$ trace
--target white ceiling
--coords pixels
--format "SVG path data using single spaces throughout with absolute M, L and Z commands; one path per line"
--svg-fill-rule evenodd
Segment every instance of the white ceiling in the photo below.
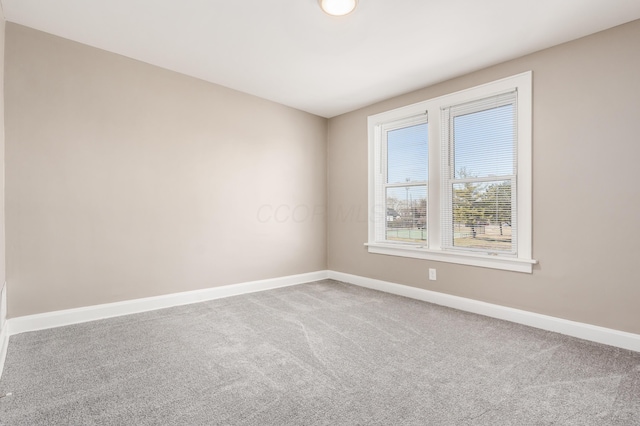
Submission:
M 336 18 L 323 13 L 315 0 L 0 0 L 7 20 L 258 96 L 325 117 L 331 117 L 400 94 L 640 18 L 640 0 L 360 0 L 357 10 L 346 17 Z

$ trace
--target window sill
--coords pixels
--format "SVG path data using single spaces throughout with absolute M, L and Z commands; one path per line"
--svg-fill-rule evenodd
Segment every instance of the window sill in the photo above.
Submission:
M 424 248 L 413 246 L 391 244 L 375 243 L 365 243 L 369 253 L 396 256 L 452 263 L 518 272 L 527 273 L 532 273 L 533 265 L 538 263 L 537 260 L 529 259 L 511 258 L 470 253 L 448 252 L 440 250 L 431 250 Z

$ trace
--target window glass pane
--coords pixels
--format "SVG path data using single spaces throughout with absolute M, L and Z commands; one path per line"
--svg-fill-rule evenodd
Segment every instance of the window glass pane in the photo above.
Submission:
M 427 123 L 423 123 L 387 132 L 387 183 L 418 182 L 426 182 L 428 174 L 428 127 Z
M 512 193 L 510 180 L 475 183 L 459 183 L 453 184 L 452 214 L 453 218 L 453 246 L 458 247 L 496 251 L 512 251 Z
M 418 186 L 411 186 L 387 188 L 386 193 L 386 205 L 387 211 L 385 233 L 386 240 L 408 242 L 423 243 L 427 241 L 427 185 L 420 185 Z
M 484 177 L 514 175 L 515 119 L 515 109 L 513 103 L 502 106 L 453 117 L 453 131 L 454 165 L 455 178 Z

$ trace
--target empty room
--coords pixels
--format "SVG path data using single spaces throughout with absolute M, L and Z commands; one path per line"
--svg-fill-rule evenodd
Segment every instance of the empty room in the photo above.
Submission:
M 636 0 L 451 0 L 274 0 L 270 1 L 66 0 L 0 0 L 0 128 L 2 180 L 0 191 L 0 425 L 640 425 L 640 280 L 632 265 L 640 259 L 640 187 L 635 176 L 640 156 L 640 2 Z

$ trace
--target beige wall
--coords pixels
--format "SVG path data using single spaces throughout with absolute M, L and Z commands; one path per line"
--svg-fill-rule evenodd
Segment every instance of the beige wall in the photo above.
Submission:
M 4 124 L 4 56 L 5 34 L 5 22 L 3 13 L 0 6 L 0 331 L 4 326 L 4 322 L 6 314 L 3 302 L 6 296 L 5 279 L 5 237 L 4 226 L 5 222 L 4 195 L 4 153 L 5 149 Z
M 7 269 L 9 317 L 258 280 L 326 269 L 326 222 L 323 216 L 326 199 L 326 119 L 17 25 L 8 23 L 6 41 L 6 177 Z M 282 205 L 276 218 L 271 214 Z
M 384 280 L 640 334 L 640 280 L 635 267 L 640 257 L 640 186 L 637 179 L 640 147 L 640 20 L 622 26 L 386 101 L 330 120 L 328 142 L 328 267 L 332 270 Z M 534 196 L 533 201 L 533 255 L 540 263 L 531 274 L 526 274 L 387 256 L 368 254 L 363 244 L 367 239 L 367 116 L 522 72 L 532 69 L 534 90 L 533 149 Z M 428 267 L 437 268 L 438 281 L 427 280 Z

